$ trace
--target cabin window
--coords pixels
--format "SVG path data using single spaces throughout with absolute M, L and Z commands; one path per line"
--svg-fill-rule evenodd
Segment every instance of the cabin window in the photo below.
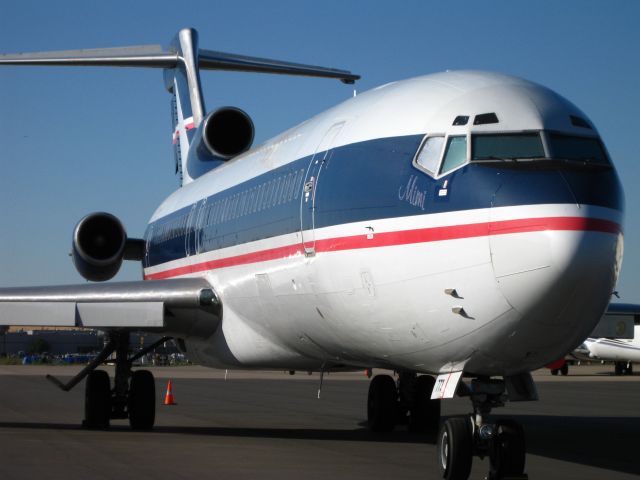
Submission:
M 485 134 L 472 136 L 472 160 L 504 160 L 534 158 L 544 157 L 545 153 L 541 137 L 538 132 L 532 132 L 530 133 L 504 134 Z
M 467 159 L 467 140 L 466 136 L 449 136 L 447 142 L 444 157 L 440 171 L 441 174 L 448 172 L 466 163 Z
M 425 141 L 416 159 L 416 163 L 433 175 L 435 174 L 441 157 L 444 141 L 444 136 L 430 136 Z

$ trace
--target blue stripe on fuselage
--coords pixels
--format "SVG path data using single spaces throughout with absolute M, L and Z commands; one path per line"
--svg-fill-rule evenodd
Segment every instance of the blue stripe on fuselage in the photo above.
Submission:
M 433 179 L 414 166 L 411 162 L 424 136 L 415 135 L 366 141 L 333 149 L 326 156 L 315 185 L 315 228 L 367 220 L 516 205 L 578 203 L 623 210 L 623 201 L 619 182 L 613 169 L 597 170 L 542 169 L 525 165 L 509 166 L 471 163 L 438 180 Z M 199 202 L 193 211 L 192 223 L 186 224 L 193 206 L 188 206 L 155 221 L 148 226 L 145 237 L 149 245 L 149 253 L 145 261 L 146 268 L 197 253 L 209 251 L 294 232 L 300 231 L 300 206 L 306 172 L 312 157 L 307 156 L 211 196 Z M 438 195 L 446 182 L 446 195 Z M 193 227 L 194 222 L 199 226 L 196 232 Z

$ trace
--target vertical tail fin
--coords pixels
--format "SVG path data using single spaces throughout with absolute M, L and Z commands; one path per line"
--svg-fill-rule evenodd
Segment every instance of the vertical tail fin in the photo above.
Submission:
M 180 175 L 182 186 L 193 180 L 189 175 L 186 165 L 189 149 L 196 129 L 202 121 L 205 110 L 199 77 L 198 40 L 197 32 L 192 29 L 182 29 L 173 40 L 169 48 L 169 52 L 176 55 L 178 59 L 175 66 L 164 70 L 165 87 L 172 95 L 171 107 L 172 111 L 172 140 L 174 147 L 176 170 Z

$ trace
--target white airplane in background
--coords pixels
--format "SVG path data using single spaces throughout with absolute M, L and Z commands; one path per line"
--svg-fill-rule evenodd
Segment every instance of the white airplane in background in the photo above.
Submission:
M 584 342 L 578 349 L 583 355 L 587 355 L 589 359 L 594 359 L 614 362 L 616 375 L 629 375 L 633 374 L 633 363 L 640 363 L 640 325 L 634 325 L 634 331 L 633 338 L 587 338 Z
M 575 362 L 590 361 L 594 359 L 605 361 L 613 361 L 615 365 L 615 375 L 633 374 L 633 362 L 640 362 L 640 313 L 637 305 L 617 303 L 611 306 L 584 342 L 565 356 L 546 366 L 550 371 L 552 375 L 568 375 L 570 363 Z M 613 295 L 618 296 L 616 291 Z
M 73 261 L 86 280 L 104 281 L 114 277 L 124 259 L 142 262 L 144 281 L 0 290 L 0 324 L 33 324 L 78 325 L 106 330 L 110 342 L 96 360 L 67 384 L 51 379 L 67 391 L 86 377 L 85 425 L 95 428 L 107 427 L 111 418 L 128 418 L 133 429 L 153 427 L 155 414 L 154 379 L 148 370 L 131 371 L 131 363 L 149 349 L 129 357 L 129 331 L 157 332 L 172 338 L 193 360 L 212 367 L 317 371 L 371 368 L 395 369 L 399 380 L 380 374 L 371 381 L 367 404 L 368 423 L 373 431 L 389 431 L 406 416 L 413 431 L 439 428 L 441 399 L 463 394 L 471 399 L 474 414 L 446 419 L 438 433 L 438 462 L 442 479 L 468 478 L 473 456 L 490 456 L 490 478 L 526 477 L 524 433 L 515 421 L 490 421 L 489 412 L 506 401 L 538 399 L 530 371 L 565 355 L 585 339 L 607 309 L 618 275 L 622 254 L 623 193 L 616 172 L 595 127 L 578 108 L 551 90 L 518 78 L 479 71 L 446 72 L 387 84 L 350 99 L 252 149 L 253 125 L 247 114 L 236 108 L 222 108 L 207 114 L 202 100 L 199 69 L 214 69 L 330 77 L 350 83 L 360 78 L 350 72 L 201 50 L 194 30 L 184 28 L 167 51 L 154 47 L 71 51 L 0 56 L 2 65 L 83 65 L 163 68 L 166 89 L 172 94 L 175 154 L 182 185 L 151 216 L 144 239 L 129 239 L 117 217 L 94 212 L 80 221 L 73 234 Z M 115 351 L 116 369 L 114 384 L 97 366 Z

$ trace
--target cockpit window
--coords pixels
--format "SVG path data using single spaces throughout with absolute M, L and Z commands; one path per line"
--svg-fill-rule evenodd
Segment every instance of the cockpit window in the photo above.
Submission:
M 449 136 L 447 142 L 445 154 L 440 173 L 445 173 L 467 162 L 467 136 Z
M 533 132 L 531 133 L 503 134 L 485 134 L 472 136 L 472 160 L 499 160 L 516 159 L 537 158 L 545 156 L 543 144 L 539 132 Z
M 600 164 L 608 165 L 609 163 L 607 156 L 599 139 L 594 137 L 583 137 L 566 135 L 555 133 L 550 133 L 548 137 L 551 156 L 558 159 L 575 160 L 581 161 L 588 164 Z
M 592 129 L 590 125 L 583 118 L 572 115 L 570 115 L 570 120 L 572 125 L 583 128 Z
M 464 116 L 460 115 L 455 118 L 452 124 L 454 126 L 462 126 L 467 124 L 469 119 L 469 116 Z
M 444 136 L 431 136 L 426 139 L 421 150 L 416 159 L 417 163 L 431 174 L 435 174 L 441 155 L 444 142 Z
M 499 120 L 496 114 L 492 112 L 493 113 L 488 113 L 476 115 L 474 119 L 474 125 L 479 125 L 499 123 Z

